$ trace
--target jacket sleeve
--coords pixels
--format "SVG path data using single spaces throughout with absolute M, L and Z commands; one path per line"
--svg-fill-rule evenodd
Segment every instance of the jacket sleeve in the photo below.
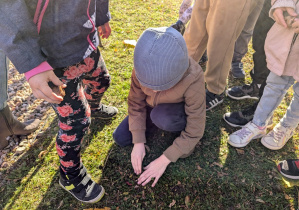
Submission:
M 295 11 L 296 7 L 294 0 L 271 0 L 272 7 L 271 8 L 269 12 L 269 16 L 274 20 L 275 20 L 273 16 L 273 13 L 276 8 L 285 7 L 289 7 L 294 9 Z
M 133 143 L 146 143 L 145 130 L 146 132 L 146 96 L 144 92 L 142 90 L 139 82 L 136 77 L 135 72 L 135 70 L 133 70 L 131 78 L 131 85 L 129 94 L 128 98 L 128 102 L 129 124 L 129 130 L 131 131 L 133 139 Z
M 204 76 L 202 71 L 199 76 L 189 87 L 186 91 L 184 96 L 185 100 L 185 110 L 187 117 L 187 123 L 185 129 L 181 133 L 181 135 L 174 140 L 173 144 L 164 151 L 164 155 L 172 162 L 176 162 L 178 158 L 189 155 L 192 153 L 196 145 L 202 137 L 204 132 L 205 127 L 206 113 L 206 104 L 205 95 Z
M 24 73 L 36 67 L 47 59 L 42 55 L 41 49 L 39 45 L 39 38 L 36 26 L 33 22 L 32 18 L 29 13 L 26 5 L 24 0 L 1 0 L 0 3 L 0 49 L 2 49 L 6 55 L 12 62 L 20 73 Z
M 109 10 L 109 0 L 97 0 L 97 4 L 96 19 L 96 26 L 98 27 L 102 25 L 103 25 L 109 21 L 110 21 L 111 17 Z

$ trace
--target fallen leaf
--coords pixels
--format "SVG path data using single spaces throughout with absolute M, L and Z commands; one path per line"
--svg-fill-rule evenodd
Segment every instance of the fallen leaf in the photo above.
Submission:
M 198 165 L 197 164 L 197 169 L 200 170 L 202 170 L 202 168 Z
M 176 201 L 175 200 L 171 200 L 173 201 L 169 204 L 169 208 L 170 208 L 175 205 Z
M 210 167 L 215 166 L 215 165 L 221 167 L 219 168 L 223 168 L 223 165 L 219 163 L 215 162 L 213 162 L 210 166 Z
M 266 202 L 261 199 L 256 199 L 256 201 L 261 203 L 265 203 Z
M 190 198 L 191 197 L 187 196 L 185 198 L 185 204 L 188 208 L 190 202 Z
M 62 199 L 58 207 L 56 208 L 59 209 L 60 209 L 63 204 L 63 200 Z
M 290 200 L 291 198 L 286 194 L 285 193 L 285 198 L 286 200 Z
M 134 48 L 135 47 L 137 42 L 135 41 L 137 40 L 125 40 L 123 41 L 124 45 L 125 45 L 129 47 L 133 47 Z
M 236 149 L 237 153 L 240 155 L 244 155 L 245 151 L 242 149 Z
M 46 153 L 46 151 L 41 151 L 38 156 L 38 158 L 42 158 Z

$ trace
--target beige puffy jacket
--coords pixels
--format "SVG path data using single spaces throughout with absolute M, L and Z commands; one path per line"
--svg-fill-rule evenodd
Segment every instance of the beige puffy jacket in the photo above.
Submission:
M 269 70 L 278 75 L 292 76 L 296 81 L 299 81 L 299 38 L 292 28 L 285 28 L 277 23 L 275 23 L 272 27 L 268 33 L 265 43 L 265 50 L 267 62 L 267 66 Z M 273 12 L 275 8 L 284 7 L 290 7 L 294 9 L 299 14 L 299 0 L 272 0 L 272 7 L 270 11 L 270 17 L 274 18 L 273 17 Z

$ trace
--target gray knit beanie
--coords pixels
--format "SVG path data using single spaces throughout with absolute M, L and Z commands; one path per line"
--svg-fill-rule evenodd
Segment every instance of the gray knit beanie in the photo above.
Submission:
M 151 89 L 160 91 L 169 89 L 179 82 L 188 68 L 189 64 L 188 54 L 186 44 L 182 36 L 178 31 L 171 27 L 163 27 L 161 28 L 149 28 L 145 30 L 139 39 L 136 45 L 134 55 L 134 66 L 137 78 L 141 85 L 147 87 Z

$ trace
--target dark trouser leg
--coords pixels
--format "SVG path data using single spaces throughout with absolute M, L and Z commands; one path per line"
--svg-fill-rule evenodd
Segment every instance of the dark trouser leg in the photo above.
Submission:
M 150 115 L 152 122 L 159 128 L 166 131 L 172 132 L 176 132 L 184 130 L 186 126 L 185 102 L 181 102 L 183 103 L 169 104 L 160 104 L 155 107 L 152 111 Z
M 147 118 L 150 118 L 152 122 L 159 128 L 163 130 L 172 132 L 181 131 L 185 129 L 186 123 L 186 116 L 184 107 L 185 103 L 178 103 L 176 104 L 160 104 L 155 107 L 150 111 L 148 113 Z M 116 143 L 121 146 L 127 146 L 132 144 L 132 135 L 129 130 L 128 115 L 120 124 L 113 133 L 113 137 Z M 151 123 L 148 119 L 146 124 L 148 129 Z
M 250 74 L 255 84 L 263 84 L 266 80 L 270 72 L 267 67 L 265 51 L 264 50 L 264 46 L 266 37 L 268 32 L 274 23 L 274 22 L 269 16 L 269 11 L 271 7 L 271 2 L 269 1 L 265 1 L 264 5 L 258 20 L 257 21 L 253 34 L 253 49 L 256 51 L 253 56 L 254 65 L 254 69 L 250 72 Z

